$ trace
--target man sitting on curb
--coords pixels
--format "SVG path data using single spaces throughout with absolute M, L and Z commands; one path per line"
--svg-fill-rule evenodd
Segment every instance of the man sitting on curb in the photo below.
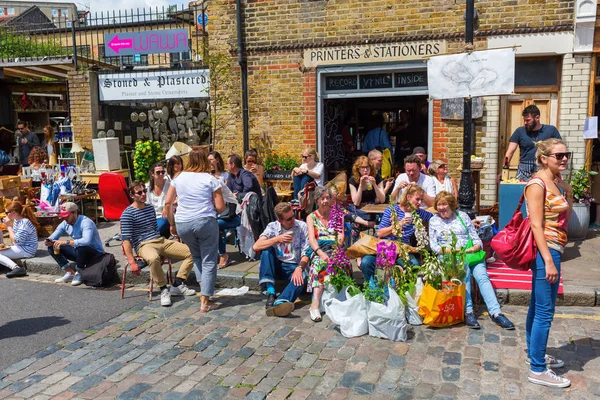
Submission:
M 49 238 L 46 239 L 44 243 L 48 248 L 49 253 L 65 273 L 63 277 L 55 280 L 58 283 L 64 283 L 71 282 L 71 285 L 76 286 L 81 284 L 81 277 L 79 271 L 85 269 L 88 263 L 104 253 L 103 247 L 97 227 L 93 221 L 87 217 L 78 213 L 78 207 L 75 203 L 69 202 L 60 206 L 59 218 L 63 220 Z M 75 240 L 58 240 L 65 233 Z M 75 261 L 76 265 L 76 272 L 70 264 L 68 260 Z
M 135 259 L 134 251 L 149 265 L 152 277 L 161 291 L 161 306 L 172 306 L 171 295 L 178 296 L 182 295 L 191 296 L 196 294 L 195 290 L 188 288 L 184 282 L 193 267 L 193 261 L 190 250 L 185 244 L 175 241 L 166 239 L 160 235 L 154 209 L 150 204 L 146 204 L 147 196 L 147 190 L 144 182 L 133 182 L 129 187 L 129 193 L 133 200 L 132 204 L 124 210 L 120 219 L 121 223 L 121 232 L 123 244 L 123 249 L 132 273 L 138 275 L 140 274 L 140 269 Z M 171 288 L 167 288 L 167 281 L 162 267 L 161 256 L 177 259 L 184 259 Z
M 274 209 L 278 221 L 270 222 L 253 247 L 254 252 L 262 251 L 259 269 L 259 284 L 265 284 L 268 298 L 266 304 L 266 316 L 288 316 L 294 309 L 294 303 L 305 287 L 305 270 L 308 264 L 308 257 L 304 255 L 309 246 L 307 226 L 305 222 L 296 220 L 290 204 L 285 202 L 276 205 Z M 274 284 L 276 274 L 281 275 L 289 282 L 285 289 L 276 300 Z

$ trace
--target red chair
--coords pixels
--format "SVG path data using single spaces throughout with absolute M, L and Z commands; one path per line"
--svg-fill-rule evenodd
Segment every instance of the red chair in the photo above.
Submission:
M 123 176 L 121 174 L 113 172 L 107 172 L 101 174 L 99 178 L 98 189 L 99 196 L 103 207 L 103 215 L 106 220 L 111 221 L 119 221 L 124 210 L 132 203 L 128 191 L 128 187 Z M 106 241 L 104 245 L 109 248 L 111 240 L 121 240 L 120 232 Z

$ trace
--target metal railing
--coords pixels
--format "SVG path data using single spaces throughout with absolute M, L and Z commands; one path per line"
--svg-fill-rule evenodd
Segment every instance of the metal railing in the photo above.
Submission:
M 84 65 L 96 65 L 101 69 L 115 69 L 133 66 L 153 66 L 170 67 L 177 65 L 184 67 L 203 59 L 204 51 L 207 38 L 202 21 L 206 21 L 206 9 L 204 4 L 172 6 L 148 9 L 136 9 L 94 13 L 81 13 L 78 19 L 71 21 L 60 20 L 54 22 L 34 23 L 23 21 L 8 22 L 0 26 L 0 65 L 5 66 L 12 64 L 16 67 L 24 62 L 36 63 L 43 62 L 49 63 L 54 60 L 72 60 L 76 67 Z M 122 56 L 109 56 L 105 50 L 105 34 L 132 32 L 163 31 L 168 29 L 184 29 L 188 31 L 189 51 L 181 53 L 137 54 Z

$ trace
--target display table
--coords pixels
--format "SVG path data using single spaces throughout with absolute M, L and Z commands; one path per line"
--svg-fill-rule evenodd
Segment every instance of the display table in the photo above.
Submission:
M 105 172 L 115 172 L 120 174 L 127 180 L 129 177 L 129 170 L 127 169 L 119 169 L 121 170 L 105 171 L 97 171 L 94 173 L 80 173 L 81 180 L 86 182 L 89 184 L 93 185 L 97 185 L 98 184 L 100 175 Z
M 507 183 L 501 182 L 499 186 L 499 214 L 498 229 L 502 229 L 510 221 L 523 193 L 526 183 Z M 521 211 L 524 217 L 527 215 L 526 206 L 524 201 Z
M 63 201 L 70 201 L 75 203 L 79 203 L 79 210 L 80 214 L 84 215 L 84 200 L 90 200 L 94 202 L 95 218 L 94 220 L 97 225 L 98 223 L 98 198 L 97 193 L 95 190 L 92 192 L 77 195 L 71 194 L 60 195 L 60 199 Z

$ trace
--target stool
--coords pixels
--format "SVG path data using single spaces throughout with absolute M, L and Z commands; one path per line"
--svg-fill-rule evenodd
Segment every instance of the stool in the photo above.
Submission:
M 170 258 L 165 257 L 161 257 L 161 266 L 167 264 L 169 268 L 167 275 L 167 283 L 173 283 L 172 270 L 172 263 Z M 125 286 L 127 270 L 129 263 L 126 263 L 124 267 L 122 279 L 121 295 L 121 299 L 125 298 L 124 297 Z M 149 297 L 149 301 L 152 301 L 153 283 L 153 276 L 150 270 L 150 278 Z

